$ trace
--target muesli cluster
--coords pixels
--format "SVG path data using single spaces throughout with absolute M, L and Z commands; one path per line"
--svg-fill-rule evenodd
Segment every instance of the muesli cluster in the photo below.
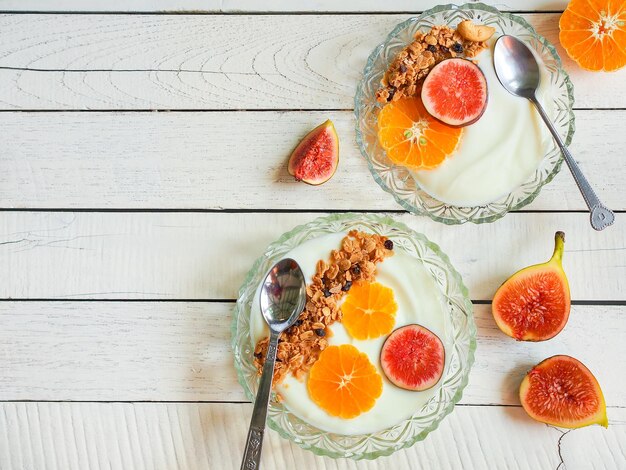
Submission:
M 429 32 L 417 32 L 414 41 L 403 49 L 395 58 L 381 82 L 382 87 L 376 93 L 377 101 L 384 103 L 418 95 L 421 90 L 421 82 L 435 65 L 445 59 L 456 57 L 474 58 L 483 50 L 487 48 L 486 40 L 490 38 L 496 30 L 486 26 L 479 26 L 464 21 L 455 29 L 445 26 L 433 26 Z
M 311 284 L 307 285 L 306 291 L 307 299 L 305 309 L 293 326 L 283 332 L 279 340 L 273 385 L 280 383 L 288 373 L 292 373 L 296 378 L 301 379 L 317 360 L 320 354 L 328 345 L 327 339 L 332 333 L 328 327 L 336 321 L 341 321 L 341 311 L 338 305 L 339 301 L 350 289 L 353 283 L 358 281 L 371 282 L 375 279 L 376 264 L 393 254 L 393 242 L 384 236 L 352 230 L 342 241 L 341 249 L 331 251 L 330 261 L 318 260 L 316 267 L 316 271 Z M 254 353 L 254 363 L 260 375 L 262 371 L 269 339 L 265 338 L 257 343 Z

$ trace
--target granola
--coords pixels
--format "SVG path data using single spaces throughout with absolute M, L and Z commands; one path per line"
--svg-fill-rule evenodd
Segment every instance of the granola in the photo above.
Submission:
M 421 82 L 435 65 L 445 59 L 460 56 L 468 58 L 474 58 L 483 50 L 488 47 L 486 41 L 474 41 L 469 39 L 461 33 L 459 29 L 453 29 L 447 26 L 433 26 L 428 33 L 417 32 L 415 36 L 415 40 L 401 51 L 391 64 L 381 82 L 381 88 L 376 92 L 377 101 L 384 103 L 418 95 L 421 90 Z
M 333 334 L 328 327 L 337 321 L 341 321 L 341 311 L 338 304 L 341 299 L 349 290 L 354 281 L 372 282 L 375 278 L 377 264 L 393 254 L 393 243 L 387 237 L 352 230 L 343 238 L 340 250 L 332 250 L 329 261 L 319 260 L 316 266 L 316 271 L 311 284 L 306 287 L 307 302 L 304 310 L 296 322 L 281 335 L 278 345 L 276 364 L 274 372 L 274 385 L 278 384 L 290 373 L 301 380 L 318 358 L 320 353 L 328 346 L 327 338 Z M 265 338 L 257 343 L 254 353 L 254 363 L 260 375 L 267 350 L 269 339 Z

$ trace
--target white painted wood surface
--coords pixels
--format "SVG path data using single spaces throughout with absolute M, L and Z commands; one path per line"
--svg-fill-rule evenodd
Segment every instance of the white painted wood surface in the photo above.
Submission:
M 434 5 L 435 1 L 311 0 L 156 0 L 152 1 L 0 0 L 0 25 L 0 470 L 95 469 L 170 470 L 238 468 L 251 408 L 236 381 L 229 344 L 232 301 L 252 261 L 280 234 L 326 210 L 399 211 L 393 200 L 375 185 L 355 146 L 352 113 L 354 88 L 370 51 L 399 21 Z M 269 431 L 264 450 L 264 468 L 343 469 L 626 469 L 626 295 L 626 234 L 621 213 L 615 226 L 600 234 L 590 230 L 581 197 L 565 169 L 523 213 L 511 214 L 493 225 L 449 227 L 409 215 L 392 214 L 439 244 L 463 276 L 474 300 L 489 300 L 500 283 L 517 268 L 548 258 L 555 229 L 567 233 L 565 263 L 575 304 L 566 330 L 550 342 L 532 344 L 510 341 L 495 327 L 488 304 L 474 306 L 479 339 L 475 365 L 461 404 L 425 442 L 373 462 L 327 459 L 306 452 Z M 609 75 L 581 72 L 556 45 L 575 86 L 577 130 L 571 149 L 604 202 L 624 212 L 626 168 L 623 164 L 626 69 Z M 574 355 L 589 366 L 601 382 L 609 407 L 610 429 L 595 427 L 566 432 L 531 421 L 519 406 L 516 391 L 524 372 L 537 361 L 559 352 Z M 333 180 L 318 189 L 294 183 L 284 171 L 285 158 L 306 131 L 329 116 L 336 123 L 342 143 L 341 165 Z M 559 13 L 524 13 L 524 17 L 552 42 L 557 43 Z M 559 11 L 565 0 L 511 0 L 497 4 L 502 10 Z M 114 14 L 110 12 L 155 12 L 159 14 Z M 110 14 L 69 14 L 78 11 Z
M 234 303 L 212 302 L 0 302 L 0 320 L 5 327 L 0 332 L 0 342 L 4 350 L 3 372 L 0 378 L 0 400 L 149 401 L 248 401 L 237 381 L 230 349 L 230 329 Z M 626 375 L 614 373 L 607 365 L 608 357 L 614 370 L 626 370 L 626 316 L 621 306 L 573 305 L 570 321 L 564 331 L 551 341 L 536 344 L 513 341 L 500 332 L 493 320 L 490 305 L 475 305 L 474 315 L 478 330 L 476 360 L 461 402 L 467 405 L 519 405 L 518 390 L 523 377 L 533 365 L 554 354 L 569 354 L 577 357 L 592 370 L 602 385 L 606 400 L 612 406 L 626 407 Z
M 8 15 L 0 15 L 0 109 L 170 109 L 352 109 L 355 89 L 369 54 L 399 22 L 407 19 L 409 15 L 81 15 Z M 611 73 L 596 74 L 580 70 L 557 45 L 576 90 L 576 108 L 626 108 L 626 97 L 622 91 L 626 76 L 626 69 Z M 558 44 L 558 14 L 524 14 L 524 18 L 552 43 Z
M 288 0 L 266 0 L 262 2 L 255 0 L 91 0 L 57 0 L 53 2 L 49 0 L 0 0 L 0 11 L 107 12 L 189 12 L 193 13 L 208 12 L 400 12 L 417 12 L 440 5 L 436 0 L 395 0 L 383 2 L 379 0 L 302 0 L 298 1 Z M 497 7 L 502 11 L 548 11 L 563 10 L 567 4 L 567 0 L 509 0 L 505 2 L 493 2 L 487 0 L 483 2 Z M 452 0 L 447 3 L 462 4 L 466 1 Z
M 356 145 L 353 113 L 347 112 L 290 112 L 94 113 L 32 113 L 12 112 L 0 113 L 0 144 L 4 150 L 0 156 L 0 208 L 92 208 L 251 209 L 397 210 L 398 206 L 393 198 L 376 185 L 362 184 L 371 180 L 370 172 Z M 626 147 L 626 135 L 623 131 L 626 111 L 576 111 L 577 130 L 570 148 L 604 203 L 616 210 L 626 210 L 626 199 L 620 189 L 624 180 L 605 176 L 621 174 L 624 159 L 614 157 L 613 149 Z M 334 177 L 321 188 L 296 183 L 286 170 L 286 160 L 301 138 L 311 129 L 328 118 L 334 121 L 340 140 L 340 165 Z M 525 210 L 586 210 L 585 203 L 566 167 Z M 245 157 L 234 152 L 233 142 L 238 142 L 245 151 Z M 600 142 L 597 135 L 605 136 Z
M 0 406 L 0 468 L 44 468 L 54 470 L 97 468 L 170 470 L 175 469 L 214 470 L 239 468 L 243 445 L 241 438 L 246 432 L 252 407 L 248 404 L 106 403 L 5 403 Z M 517 470 L 538 469 L 580 470 L 597 469 L 621 469 L 626 461 L 626 410 L 622 408 L 609 408 L 610 428 L 591 427 L 566 432 L 529 420 L 520 407 L 488 407 L 458 406 L 425 441 L 387 457 L 372 461 L 335 460 L 316 456 L 280 438 L 273 432 L 267 433 L 261 468 L 274 469 L 305 469 L 346 470 L 395 468 L 399 470 L 436 468 L 444 470 L 478 468 Z M 512 434 L 514 425 L 516 439 L 506 438 Z
M 297 225 L 308 222 L 320 214 L 299 213 L 137 213 L 7 212 L 0 218 L 0 257 L 7 262 L 0 264 L 0 298 L 135 299 L 233 299 L 248 270 L 269 244 Z M 512 273 L 531 263 L 546 261 L 552 253 L 555 230 L 564 230 L 567 239 L 564 266 L 568 274 L 573 298 L 577 300 L 624 300 L 623 281 L 626 277 L 626 231 L 619 228 L 623 217 L 618 213 L 616 228 L 599 233 L 589 229 L 589 218 L 587 213 L 516 213 L 505 216 L 506 223 L 476 225 L 446 226 L 425 218 L 405 214 L 394 217 L 438 243 L 462 276 L 474 300 L 490 299 L 499 285 Z

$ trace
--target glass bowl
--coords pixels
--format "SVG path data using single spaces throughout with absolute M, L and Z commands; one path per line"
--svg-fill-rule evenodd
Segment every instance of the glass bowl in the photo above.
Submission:
M 509 194 L 489 204 L 477 206 L 456 206 L 437 200 L 422 189 L 405 167 L 395 165 L 388 159 L 377 138 L 377 115 L 381 108 L 375 97 L 376 91 L 385 72 L 397 53 L 412 41 L 416 32 L 430 29 L 433 25 L 448 25 L 454 28 L 461 20 L 468 19 L 495 27 L 497 35 L 507 34 L 517 36 L 533 49 L 542 60 L 549 76 L 549 94 L 552 101 L 550 115 L 559 133 L 567 145 L 571 142 L 574 132 L 573 87 L 567 73 L 562 69 L 560 59 L 554 47 L 544 38 L 536 33 L 532 26 L 519 16 L 500 12 L 495 8 L 479 3 L 460 5 L 442 5 L 426 11 L 397 25 L 384 42 L 374 49 L 367 62 L 362 79 L 358 85 L 355 98 L 356 136 L 357 143 L 375 180 L 383 189 L 391 194 L 402 207 L 411 212 L 426 215 L 437 221 L 447 224 L 476 223 L 492 222 L 504 216 L 507 212 L 519 209 L 533 201 L 544 185 L 551 181 L 561 168 L 562 156 L 555 143 L 543 158 L 532 176 Z
M 253 363 L 253 346 L 250 333 L 250 319 L 252 304 L 259 286 L 270 267 L 287 253 L 305 241 L 327 234 L 345 232 L 354 229 L 384 235 L 393 240 L 395 250 L 403 250 L 420 262 L 432 276 L 435 284 L 440 290 L 444 305 L 447 310 L 450 333 L 446 333 L 450 345 L 446 353 L 450 358 L 437 392 L 421 409 L 417 409 L 411 417 L 391 427 L 375 433 L 348 436 L 323 431 L 309 424 L 292 413 L 282 404 L 271 399 L 268 415 L 268 425 L 283 437 L 316 454 L 335 458 L 372 459 L 395 452 L 425 438 L 453 408 L 462 396 L 474 358 L 476 329 L 467 290 L 460 276 L 450 263 L 446 255 L 423 235 L 416 233 L 405 225 L 385 216 L 366 214 L 337 214 L 317 219 L 305 225 L 299 226 L 282 236 L 268 247 L 260 258 L 255 261 L 241 288 L 233 315 L 232 332 L 232 345 L 238 378 L 248 398 L 253 401 L 257 391 L 259 377 Z

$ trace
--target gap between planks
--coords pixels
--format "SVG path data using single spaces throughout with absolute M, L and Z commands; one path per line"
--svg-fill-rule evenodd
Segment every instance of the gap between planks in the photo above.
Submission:
M 237 299 L 183 299 L 167 298 L 169 299 L 157 298 L 153 299 L 147 298 L 136 299 L 112 298 L 82 298 L 78 299 L 56 298 L 24 298 L 9 297 L 5 298 L 0 298 L 0 302 L 132 302 L 154 302 L 187 303 L 236 303 Z M 591 306 L 626 306 L 626 300 L 572 300 L 570 305 Z M 491 305 L 492 301 L 488 300 L 471 299 L 473 305 Z
M 175 16 L 179 17 L 190 16 L 329 16 L 348 15 L 352 16 L 375 15 L 421 15 L 425 10 L 400 10 L 344 11 L 337 10 L 333 11 L 305 11 L 301 10 L 289 11 L 221 11 L 217 12 L 205 11 L 125 11 L 121 10 L 93 11 L 49 10 L 16 10 L 0 9 L 0 14 L 23 15 L 127 15 L 150 16 Z M 511 10 L 501 9 L 500 11 L 505 13 L 518 15 L 541 14 L 562 14 L 564 9 L 540 10 L 533 10 L 523 9 Z
M 191 404 L 231 404 L 235 405 L 248 404 L 252 404 L 251 400 L 72 400 L 28 399 L 20 399 L 12 400 L 0 399 L 0 404 L 5 403 L 25 404 L 30 403 L 55 403 L 98 404 Z M 492 407 L 501 408 L 522 408 L 522 404 L 486 404 L 464 403 L 457 403 L 454 407 L 468 407 L 477 408 L 484 407 L 488 408 Z M 626 406 L 619 406 L 607 405 L 607 410 L 626 410 Z
M 222 403 L 227 404 L 251 404 L 251 400 L 108 400 L 106 399 L 98 400 L 48 399 L 0 399 L 0 403 L 77 403 L 128 404 L 218 404 Z M 454 406 L 465 407 L 499 407 L 520 408 L 523 406 L 516 404 L 484 404 L 458 403 Z M 607 406 L 607 408 L 622 409 L 626 409 L 626 406 Z
M 162 108 L 135 108 L 131 109 L 115 108 L 108 109 L 104 108 L 100 109 L 61 109 L 63 108 L 37 109 L 24 108 L 16 109 L 0 109 L 0 114 L 5 113 L 70 113 L 83 113 L 87 114 L 108 113 L 117 113 L 121 114 L 132 113 L 167 113 L 171 114 L 180 113 L 238 113 L 247 112 L 270 113 L 279 113 L 283 114 L 290 113 L 316 112 L 323 113 L 345 112 L 354 113 L 354 108 L 332 108 L 286 108 L 282 109 L 278 108 L 237 108 L 229 109 L 207 108 L 174 108 L 170 109 Z M 625 111 L 626 107 L 579 107 L 573 106 L 572 111 Z

